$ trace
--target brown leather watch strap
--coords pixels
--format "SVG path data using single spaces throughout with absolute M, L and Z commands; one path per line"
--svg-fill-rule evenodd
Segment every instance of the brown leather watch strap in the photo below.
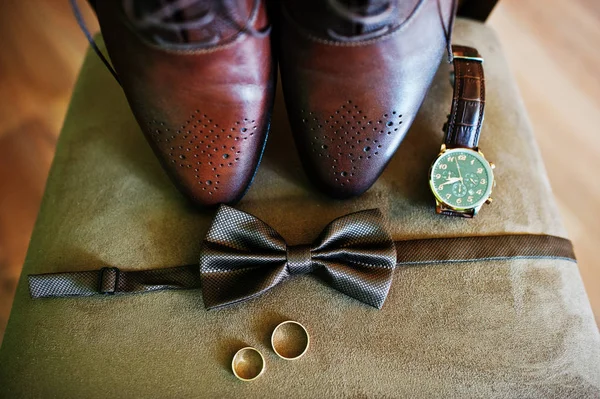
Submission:
M 464 46 L 453 46 L 454 68 L 454 92 L 451 111 L 447 126 L 445 140 L 446 147 L 451 148 L 459 147 L 476 149 L 478 145 L 481 128 L 484 116 L 485 98 L 485 85 L 483 67 L 483 60 L 476 49 Z
M 472 218 L 476 215 L 473 209 L 462 211 L 453 210 L 440 207 L 439 211 L 437 213 L 448 216 L 455 216 L 467 218 Z

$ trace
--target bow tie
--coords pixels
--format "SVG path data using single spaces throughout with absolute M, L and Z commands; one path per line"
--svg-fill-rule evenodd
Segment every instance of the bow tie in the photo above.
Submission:
M 210 309 L 241 302 L 260 295 L 293 276 L 312 273 L 340 292 L 380 309 L 387 297 L 397 259 L 395 245 L 385 226 L 384 219 L 380 211 L 375 209 L 358 212 L 338 218 L 328 225 L 312 245 L 289 246 L 277 232 L 264 222 L 247 213 L 222 205 L 219 209 L 203 243 L 200 262 L 202 293 L 206 308 Z

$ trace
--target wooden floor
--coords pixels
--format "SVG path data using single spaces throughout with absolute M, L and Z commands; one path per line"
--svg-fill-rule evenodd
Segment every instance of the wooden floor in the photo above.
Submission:
M 600 177 L 600 47 L 600 3 L 596 0 L 501 0 L 489 22 L 498 32 L 528 108 L 555 193 L 566 225 L 575 244 L 581 272 L 598 321 L 600 321 L 600 262 L 595 258 L 600 241 Z M 3 0 L 0 5 L 0 89 L 3 99 L 0 103 L 0 343 L 38 208 L 59 131 L 77 72 L 87 45 L 70 14 L 66 0 Z M 85 10 L 92 29 L 96 29 L 92 14 Z
M 564 222 L 575 245 L 580 271 L 598 323 L 600 324 L 600 260 L 597 256 L 600 246 L 600 128 L 600 1 L 594 0 L 502 0 L 489 21 L 499 34 L 513 72 L 516 77 L 538 141 Z

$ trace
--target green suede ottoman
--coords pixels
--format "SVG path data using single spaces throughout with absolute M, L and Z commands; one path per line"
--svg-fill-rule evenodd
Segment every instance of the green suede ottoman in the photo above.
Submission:
M 27 274 L 96 269 L 112 265 L 128 271 L 197 263 L 200 245 L 216 210 L 193 209 L 169 182 L 141 134 L 116 83 L 94 55 L 87 56 L 64 127 L 0 354 L 0 398 L 121 398 L 368 397 L 587 398 L 600 397 L 600 338 L 575 262 L 556 259 L 520 259 L 448 264 L 431 264 L 397 268 L 386 304 L 378 311 L 330 288 L 309 275 L 281 284 L 260 298 L 220 310 L 205 311 L 200 290 L 172 291 L 123 296 L 32 300 L 28 295 Z M 253 186 L 238 207 L 268 222 L 291 244 L 310 243 L 330 220 L 356 210 L 379 208 L 389 220 L 394 239 L 521 233 L 565 235 L 527 116 L 493 31 L 481 24 L 459 20 L 454 43 L 476 46 L 486 59 L 487 109 L 481 146 L 488 158 L 497 164 L 495 202 L 472 220 L 436 216 L 427 181 L 428 169 L 442 142 L 441 128 L 449 109 L 452 89 L 448 81 L 448 67 L 443 65 L 413 127 L 389 167 L 374 187 L 358 199 L 334 202 L 315 191 L 305 177 L 294 149 L 281 95 L 277 98 L 272 129 L 265 156 Z M 309 352 L 296 362 L 279 359 L 270 349 L 269 336 L 274 326 L 287 318 L 303 322 L 312 334 Z M 232 375 L 229 364 L 236 350 L 246 345 L 256 346 L 266 357 L 266 373 L 253 382 L 241 382 Z

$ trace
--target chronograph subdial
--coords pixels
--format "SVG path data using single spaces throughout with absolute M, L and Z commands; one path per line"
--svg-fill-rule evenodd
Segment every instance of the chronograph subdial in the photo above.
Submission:
M 452 171 L 450 170 L 443 170 L 441 174 L 442 178 L 446 180 L 449 180 L 455 177 L 457 177 L 459 176 Z
M 473 188 L 479 185 L 479 177 L 474 173 L 466 173 L 464 177 L 464 182 L 467 188 Z
M 460 198 L 463 197 L 467 194 L 467 189 L 465 185 L 461 182 L 460 181 L 455 183 L 452 186 L 452 194 L 455 196 Z

